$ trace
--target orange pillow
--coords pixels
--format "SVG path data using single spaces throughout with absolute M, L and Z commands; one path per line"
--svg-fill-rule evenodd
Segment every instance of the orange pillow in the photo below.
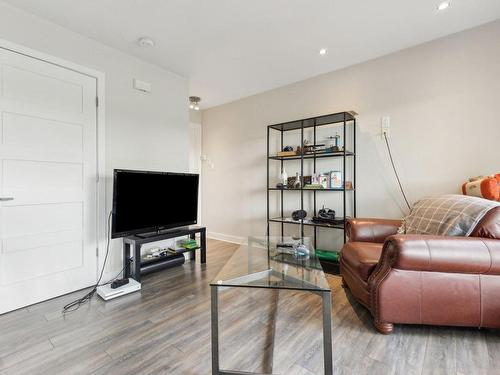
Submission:
M 500 174 L 497 174 L 493 176 L 482 177 L 484 176 L 472 178 L 467 182 L 462 185 L 462 193 L 465 195 L 474 196 L 487 199 L 492 200 L 500 201 Z

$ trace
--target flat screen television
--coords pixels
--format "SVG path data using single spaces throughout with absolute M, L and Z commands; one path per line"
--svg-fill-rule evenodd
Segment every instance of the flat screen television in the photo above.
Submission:
M 198 191 L 199 175 L 194 174 L 114 169 L 112 223 L 112 239 L 142 233 L 155 232 L 166 229 L 197 224 Z

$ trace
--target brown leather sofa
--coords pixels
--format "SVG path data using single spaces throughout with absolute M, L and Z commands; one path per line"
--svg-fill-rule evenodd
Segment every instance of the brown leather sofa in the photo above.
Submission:
M 476 226 L 469 237 L 454 237 L 419 235 L 396 235 L 400 220 L 369 219 L 349 219 L 346 228 L 349 240 L 342 249 L 340 261 L 340 270 L 344 285 L 350 289 L 355 298 L 370 310 L 377 330 L 385 335 L 393 331 L 393 323 L 484 327 L 500 328 L 500 206 L 489 211 Z

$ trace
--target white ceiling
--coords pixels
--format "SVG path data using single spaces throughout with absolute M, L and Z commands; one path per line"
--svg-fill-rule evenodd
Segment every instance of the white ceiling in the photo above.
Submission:
M 189 78 L 191 95 L 202 96 L 202 109 L 214 106 L 364 61 L 500 18 L 500 0 L 452 0 L 452 6 L 442 13 L 436 10 L 439 0 L 191 0 L 5 0 L 10 4 L 40 16 L 60 25 Z M 140 36 L 149 36 L 155 40 L 156 46 L 151 49 L 139 48 L 136 42 Z M 318 52 L 321 47 L 329 48 L 327 55 L 320 57 Z

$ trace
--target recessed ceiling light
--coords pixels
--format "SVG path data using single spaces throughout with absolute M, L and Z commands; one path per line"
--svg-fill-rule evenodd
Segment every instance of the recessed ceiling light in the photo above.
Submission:
M 451 4 L 451 1 L 444 1 L 439 4 L 437 9 L 440 11 L 441 11 L 445 10 L 449 8 Z
M 327 53 L 327 49 L 325 48 L 323 48 L 319 50 L 319 54 L 322 55 L 326 55 Z
M 154 40 L 148 37 L 140 37 L 138 41 L 139 46 L 144 47 L 153 47 L 155 44 Z

